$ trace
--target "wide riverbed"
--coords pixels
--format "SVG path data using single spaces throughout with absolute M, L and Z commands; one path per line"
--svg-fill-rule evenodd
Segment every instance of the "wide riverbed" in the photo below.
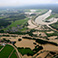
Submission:
M 54 20 L 48 23 L 43 21 L 50 16 L 52 12 L 52 10 L 49 10 L 48 12 L 40 16 L 38 16 L 35 20 L 35 22 L 38 26 L 39 24 L 42 25 L 46 25 L 51 24 L 57 22 L 57 19 L 54 18 Z

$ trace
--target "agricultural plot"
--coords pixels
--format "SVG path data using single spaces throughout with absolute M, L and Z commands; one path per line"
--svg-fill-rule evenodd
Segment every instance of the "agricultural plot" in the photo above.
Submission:
M 17 58 L 16 53 L 15 49 L 10 57 L 11 58 Z
M 8 45 L 6 45 L 2 51 L 0 53 L 0 58 L 8 58 L 11 53 L 12 52 L 14 48 L 12 46 Z M 13 51 L 13 54 L 10 56 L 15 58 L 14 53 Z
M 4 46 L 0 46 L 0 50 L 2 47 Z

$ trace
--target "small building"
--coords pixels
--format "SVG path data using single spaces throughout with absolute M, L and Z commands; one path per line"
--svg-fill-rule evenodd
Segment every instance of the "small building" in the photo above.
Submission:
M 4 43 L 0 45 L 4 46 L 7 44 Z

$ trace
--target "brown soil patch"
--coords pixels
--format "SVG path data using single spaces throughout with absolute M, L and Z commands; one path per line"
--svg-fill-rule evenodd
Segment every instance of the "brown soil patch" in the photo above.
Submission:
M 48 37 L 48 39 L 52 40 L 58 37 L 56 36 L 50 36 L 52 37 Z
M 29 56 L 26 55 L 22 56 L 22 58 L 32 58 L 32 56 Z
M 41 45 L 43 46 L 43 50 L 54 51 L 58 51 L 58 46 L 56 46 L 51 44 L 47 44 L 45 45 Z
M 34 35 L 35 33 L 38 37 L 41 33 L 41 36 L 44 36 L 42 37 L 47 36 L 44 32 L 33 32 Z
M 45 58 L 46 56 L 49 52 L 44 52 L 40 54 L 35 58 L 42 57 L 40 58 Z
M 51 32 L 46 32 L 49 34 L 54 33 L 54 31 L 49 31 Z
M 36 48 L 35 47 L 35 45 L 33 43 L 36 41 L 27 39 L 22 39 L 22 41 L 17 41 L 15 45 L 18 47 L 24 47 L 24 48 L 28 47 L 32 49 Z

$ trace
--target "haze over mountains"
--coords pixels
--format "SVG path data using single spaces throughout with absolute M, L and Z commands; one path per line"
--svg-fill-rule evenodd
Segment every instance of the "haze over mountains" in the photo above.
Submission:
M 0 7 L 4 7 L 15 6 L 23 6 L 30 5 L 43 4 L 58 4 L 58 0 L 0 0 Z
M 58 13 L 57 9 L 58 11 L 58 4 L 39 4 L 37 5 L 32 5 L 20 6 L 12 7 L 14 6 L 10 7 L 0 7 L 0 11 L 2 9 L 50 9 L 54 11 L 52 12 Z

